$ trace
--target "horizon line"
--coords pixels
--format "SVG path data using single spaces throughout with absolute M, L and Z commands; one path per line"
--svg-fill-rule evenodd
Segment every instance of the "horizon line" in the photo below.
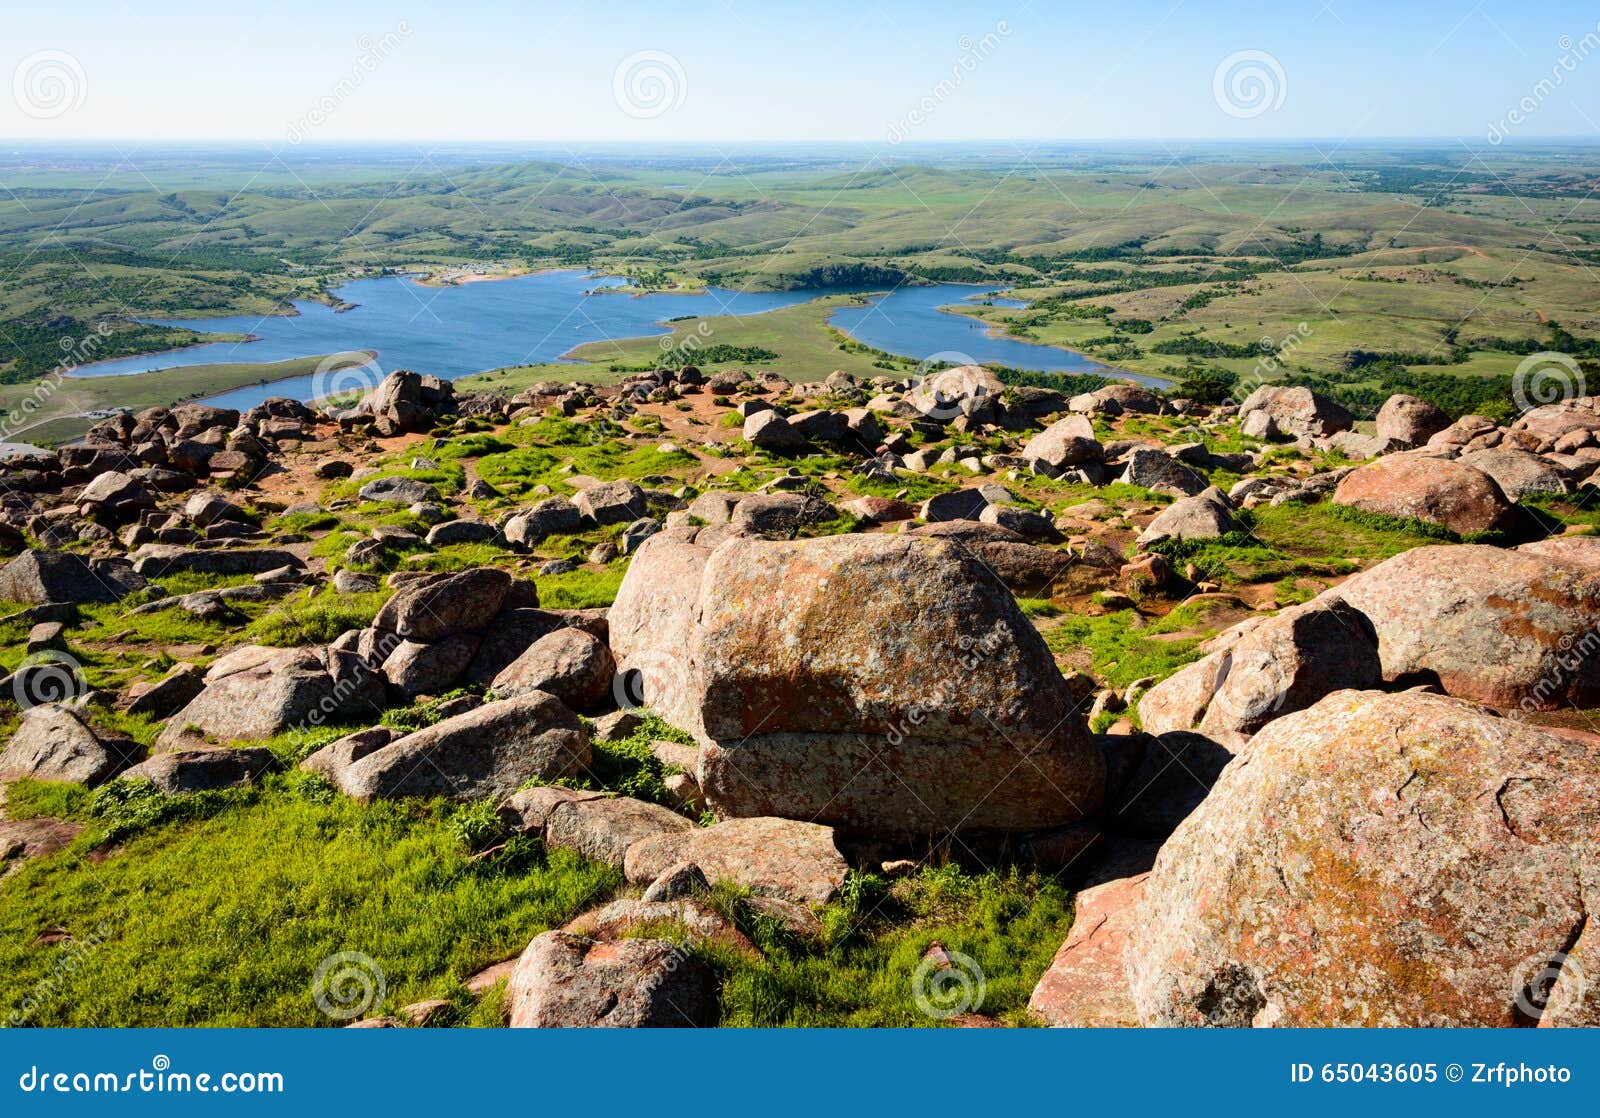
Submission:
M 1328 143 L 1342 145 L 1405 142 L 1413 143 L 1466 144 L 1464 135 L 1413 134 L 1409 135 L 1347 137 L 1304 135 L 1272 137 L 1178 137 L 1146 136 L 1083 138 L 1061 137 L 963 138 L 896 142 L 880 139 L 685 139 L 663 140 L 614 139 L 457 139 L 433 137 L 369 137 L 291 141 L 282 137 L 151 136 L 133 137 L 105 136 L 49 139 L 23 136 L 0 136 L 0 144 L 63 146 L 91 144 L 117 144 L 276 145 L 290 148 L 360 146 L 387 144 L 486 145 L 566 147 L 604 145 L 627 147 L 687 147 L 729 145 L 782 147 L 883 145 L 892 148 L 968 145 L 1019 145 L 1034 144 L 1101 145 L 1125 143 L 1166 144 L 1170 143 L 1245 146 Z M 1600 147 L 1600 136 L 1550 134 L 1507 137 L 1494 147 L 1517 146 L 1533 143 L 1557 143 Z

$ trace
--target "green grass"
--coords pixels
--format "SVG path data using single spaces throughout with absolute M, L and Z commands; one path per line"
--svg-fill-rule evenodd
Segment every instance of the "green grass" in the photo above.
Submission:
M 651 752 L 650 743 L 663 740 L 685 745 L 695 745 L 694 739 L 652 713 L 641 711 L 643 722 L 633 733 L 616 740 L 595 739 L 593 743 L 593 759 L 581 777 L 562 781 L 562 785 L 582 789 L 605 790 L 647 801 L 676 807 L 663 782 L 664 777 L 679 770 L 661 763 Z
M 404 565 L 406 569 L 451 573 L 484 566 L 502 565 L 509 555 L 506 549 L 491 543 L 464 543 L 444 546 L 428 552 L 418 551 L 408 557 Z
M 6 904 L 0 908 L 0 997 L 11 1006 L 51 974 L 64 949 L 33 944 L 35 936 L 57 926 L 83 937 L 105 928 L 104 943 L 85 953 L 64 994 L 41 1005 L 30 1022 L 43 1025 L 328 1025 L 311 1000 L 311 977 L 319 961 L 337 951 L 362 951 L 382 967 L 389 992 L 382 1009 L 457 991 L 460 981 L 483 966 L 515 953 L 538 931 L 562 922 L 616 886 L 617 872 L 558 851 L 526 873 L 504 873 L 470 860 L 450 827 L 448 808 L 420 803 L 357 805 L 304 778 L 273 777 L 262 791 L 234 794 L 215 814 L 155 824 L 98 864 L 80 846 L 26 867 L 5 884 Z
M 560 575 L 539 576 L 535 579 L 542 607 L 553 609 L 579 609 L 608 607 L 613 603 L 626 572 L 627 562 L 614 563 L 599 571 L 582 568 Z
M 804 946 L 766 921 L 745 921 L 745 927 L 766 956 L 760 962 L 712 956 L 725 969 L 722 1024 L 736 1026 L 916 1027 L 941 1024 L 918 1007 L 918 970 L 930 945 L 937 941 L 954 960 L 957 952 L 976 963 L 976 972 L 957 960 L 964 973 L 982 975 L 983 999 L 966 1008 L 1016 1024 L 1026 1023 L 1026 1000 L 1071 926 L 1070 894 L 1052 879 L 1018 872 L 965 873 L 951 865 L 923 870 L 888 887 L 872 878 L 823 913 L 824 934 L 820 944 Z
M 279 603 L 256 619 L 247 630 L 247 638 L 254 643 L 278 647 L 291 647 L 329 643 L 344 632 L 369 626 L 389 595 L 387 590 L 358 594 L 340 594 L 330 587 L 310 598 L 297 594 Z
M 361 951 L 382 970 L 388 994 L 366 1011 L 372 1015 L 432 996 L 452 1002 L 446 1023 L 492 1026 L 504 1022 L 503 990 L 475 1002 L 461 982 L 482 967 L 519 952 L 533 936 L 611 898 L 621 885 L 616 871 L 508 833 L 492 801 L 355 804 L 309 773 L 269 773 L 261 787 L 167 797 L 142 782 L 121 779 L 96 790 L 26 781 L 13 785 L 8 806 L 12 816 L 77 819 L 88 828 L 66 851 L 27 864 L 6 883 L 0 921 L 0 998 L 13 1005 L 32 997 L 27 1024 L 65 1026 L 326 1025 L 310 993 L 316 964 L 337 952 Z M 1016 870 L 973 873 L 943 864 L 892 883 L 852 873 L 839 900 L 820 910 L 821 939 L 804 941 L 744 905 L 739 889 L 719 885 L 712 901 L 761 947 L 760 960 L 686 942 L 720 973 L 724 1025 L 921 1026 L 942 1023 L 919 1008 L 917 975 L 930 944 L 970 957 L 983 974 L 983 997 L 964 1008 L 1026 1025 L 1026 999 L 1071 925 L 1070 896 L 1054 879 Z M 648 714 L 643 725 L 623 740 L 598 743 L 585 784 L 661 802 L 667 768 L 650 756 L 649 741 L 689 739 Z M 270 742 L 286 765 L 340 731 L 331 728 L 297 750 L 287 740 Z M 79 941 L 72 947 L 39 944 L 39 934 L 63 928 Z M 653 928 L 633 932 L 681 939 L 681 929 Z
M 338 517 L 333 514 L 324 512 L 308 512 L 282 515 L 272 519 L 268 525 L 271 531 L 278 533 L 323 531 L 337 527 L 340 522 Z
M 1187 564 L 1194 564 L 1201 576 L 1227 584 L 1275 582 L 1300 576 L 1329 579 L 1350 573 L 1416 547 L 1458 540 L 1454 534 L 1436 525 L 1378 515 L 1324 501 L 1316 504 L 1263 505 L 1239 515 L 1248 529 L 1215 539 L 1162 542 L 1152 549 L 1166 555 L 1180 570 Z
M 1054 652 L 1064 654 L 1083 649 L 1091 653 L 1093 674 L 1113 688 L 1119 689 L 1139 679 L 1149 677 L 1164 678 L 1199 657 L 1198 645 L 1217 630 L 1205 626 L 1206 602 L 1181 605 L 1159 620 L 1146 622 L 1133 609 L 1097 616 L 1067 615 L 1042 631 L 1047 644 Z M 1165 635 L 1195 629 L 1200 635 L 1169 639 L 1158 639 Z
M 574 472 L 605 480 L 638 479 L 698 467 L 698 459 L 686 451 L 661 452 L 657 445 L 631 446 L 611 431 L 552 417 L 530 427 L 511 428 L 531 444 L 484 456 L 476 463 L 479 476 L 511 499 L 526 499 L 540 485 L 548 486 L 554 493 L 570 495 L 574 491 L 568 481 Z
M 136 782 L 117 781 L 92 794 L 78 787 L 21 782 L 11 792 L 10 811 L 83 820 L 89 828 L 67 851 L 28 864 L 8 881 L 0 922 L 0 996 L 10 1006 L 34 996 L 27 1023 L 60 1026 L 326 1025 L 310 994 L 316 964 L 338 951 L 360 951 L 383 971 L 388 994 L 370 1015 L 433 996 L 450 999 L 455 1024 L 500 1024 L 504 1008 L 498 991 L 476 1006 L 460 984 L 481 967 L 516 954 L 534 935 L 612 897 L 620 883 L 616 871 L 520 838 L 507 843 L 503 826 L 489 801 L 455 806 L 442 801 L 356 805 L 308 773 L 270 774 L 263 787 L 166 798 Z M 969 1009 L 1024 1024 L 1027 997 L 1071 924 L 1070 895 L 1051 879 L 1014 871 L 968 873 L 946 865 L 891 884 L 853 874 L 841 899 L 821 910 L 822 939 L 807 943 L 741 906 L 737 890 L 719 887 L 716 902 L 762 947 L 760 961 L 692 944 L 722 975 L 723 1023 L 731 1025 L 917 1026 L 941 1023 L 918 1009 L 915 976 L 931 942 L 971 957 L 984 973 L 984 998 Z M 653 719 L 625 741 L 601 745 L 594 769 L 607 786 L 648 797 L 664 770 L 647 755 L 648 740 L 682 737 Z M 78 938 L 79 947 L 40 945 L 35 937 L 58 927 Z M 90 858 L 90 851 L 106 844 L 111 856 Z

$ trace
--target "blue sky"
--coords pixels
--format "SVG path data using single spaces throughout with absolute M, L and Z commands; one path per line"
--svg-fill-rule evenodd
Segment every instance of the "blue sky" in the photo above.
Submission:
M 825 0 L 578 4 L 345 0 L 222 5 L 185 0 L 141 4 L 79 1 L 9 7 L 0 44 L 0 73 L 12 76 L 11 97 L 0 93 L 0 136 L 28 138 L 278 138 L 578 141 L 883 140 L 897 133 L 919 141 L 987 139 L 1461 137 L 1479 142 L 1521 102 L 1536 105 L 1513 130 L 1518 139 L 1557 136 L 1600 137 L 1600 5 L 1490 0 L 1281 2 L 921 3 Z M 1229 57 L 1264 80 L 1237 93 L 1216 90 L 1219 66 Z M 1541 92 L 1564 53 L 1576 59 L 1588 34 L 1593 51 Z M 1223 102 L 1253 90 L 1264 102 Z

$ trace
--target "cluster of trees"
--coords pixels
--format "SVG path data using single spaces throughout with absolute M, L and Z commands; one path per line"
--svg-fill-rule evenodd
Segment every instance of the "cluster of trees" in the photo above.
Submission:
M 1455 418 L 1465 414 L 1477 414 L 1504 421 L 1516 415 L 1512 376 L 1462 377 L 1412 371 L 1403 364 L 1388 359 L 1364 363 L 1339 375 L 1324 375 L 1302 368 L 1274 383 L 1306 387 L 1343 405 L 1359 418 L 1371 419 L 1390 396 L 1402 392 L 1428 401 Z M 1162 371 L 1177 378 L 1170 395 L 1219 405 L 1237 396 L 1239 376 L 1226 368 L 1196 366 Z
M 1285 377 L 1280 383 L 1307 387 L 1339 402 L 1360 418 L 1373 418 L 1385 400 L 1395 393 L 1405 393 L 1431 402 L 1454 418 L 1466 414 L 1477 414 L 1504 421 L 1516 414 L 1511 376 L 1476 377 L 1452 376 L 1414 372 L 1399 364 L 1382 363 L 1365 367 L 1358 374 L 1360 381 L 1344 381 L 1304 371 Z
M 1243 344 L 1233 343 L 1195 335 L 1158 342 L 1149 348 L 1152 353 L 1216 359 L 1252 359 L 1274 355 L 1277 350 L 1265 340 Z
M 1395 351 L 1373 351 L 1361 349 L 1354 349 L 1345 354 L 1341 361 L 1341 366 L 1345 372 L 1353 372 L 1375 366 L 1459 364 L 1465 362 L 1470 355 L 1470 347 L 1452 346 L 1445 354 L 1431 354 Z
M 5 353 L 11 360 L 0 369 L 0 383 L 10 384 L 31 382 L 47 375 L 64 364 L 74 365 L 68 354 L 85 354 L 80 360 L 98 361 L 171 349 L 193 344 L 201 339 L 192 331 L 145 324 L 118 322 L 114 328 L 102 333 L 94 322 L 67 315 L 47 316 L 29 316 L 0 323 L 0 329 L 6 338 Z M 92 339 L 92 344 L 85 345 L 85 339 Z

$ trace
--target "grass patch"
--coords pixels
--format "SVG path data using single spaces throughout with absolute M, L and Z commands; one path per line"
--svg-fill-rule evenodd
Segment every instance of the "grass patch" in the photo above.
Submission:
M 326 530 L 338 527 L 340 523 L 339 518 L 331 513 L 319 511 L 284 514 L 270 521 L 268 526 L 273 533 L 301 533 Z
M 1199 657 L 1198 645 L 1215 631 L 1203 628 L 1205 603 L 1189 603 L 1177 608 L 1159 620 L 1146 623 L 1134 609 L 1094 617 L 1069 615 L 1043 632 L 1047 645 L 1055 652 L 1064 653 L 1081 648 L 1091 653 L 1093 674 L 1115 689 L 1147 677 L 1162 679 Z M 1167 635 L 1199 628 L 1199 635 L 1164 639 Z
M 28 1023 L 45 1026 L 311 1026 L 333 1024 L 313 1004 L 311 984 L 317 963 L 338 951 L 362 951 L 383 970 L 388 996 L 368 1012 L 374 1015 L 423 998 L 456 996 L 462 980 L 484 966 L 517 953 L 536 933 L 561 923 L 616 888 L 618 873 L 557 850 L 515 873 L 470 857 L 450 822 L 451 804 L 417 802 L 358 805 L 309 778 L 280 773 L 256 791 L 233 793 L 150 824 L 109 858 L 94 863 L 79 846 L 25 866 L 6 882 L 0 925 L 0 1000 L 13 1007 L 51 976 L 69 949 L 34 942 L 52 927 L 102 941 L 93 949 L 77 951 L 71 976 L 33 1009 Z
M 358 594 L 342 594 L 328 588 L 308 599 L 297 595 L 281 602 L 253 622 L 245 634 L 251 642 L 276 647 L 293 647 L 329 643 L 346 631 L 369 627 L 389 595 L 387 590 Z
M 536 580 L 541 607 L 552 609 L 579 609 L 608 607 L 613 603 L 627 569 L 626 562 L 611 565 L 600 571 L 583 568 L 557 575 L 539 576 Z
M 437 697 L 405 707 L 392 709 L 384 713 L 380 719 L 381 724 L 402 734 L 409 734 L 439 723 L 445 717 L 441 709 L 448 703 L 463 696 L 476 693 L 474 688 L 463 687 L 453 689 Z
M 508 552 L 502 547 L 489 543 L 479 542 L 454 544 L 443 546 L 432 552 L 415 554 L 408 558 L 405 564 L 406 569 L 445 573 L 452 573 L 483 566 L 496 566 L 507 558 Z
M 875 878 L 853 875 L 842 900 L 823 911 L 824 936 L 820 945 L 802 945 L 768 921 L 743 921 L 745 929 L 763 950 L 765 960 L 713 959 L 725 972 L 722 1000 L 722 1024 L 736 1026 L 916 1027 L 942 1024 L 917 1005 L 918 970 L 931 943 L 939 942 L 948 953 L 968 955 L 983 972 L 984 999 L 968 1008 L 1016 1024 L 1026 1023 L 1026 1000 L 1071 926 L 1070 894 L 1054 880 L 1020 872 L 968 874 L 953 866 L 928 869 L 888 885 Z
M 512 500 L 529 499 L 540 484 L 557 493 L 571 493 L 570 479 L 575 472 L 605 480 L 625 478 L 636 480 L 697 467 L 699 459 L 682 449 L 664 452 L 656 446 L 631 446 L 625 438 L 625 432 L 608 424 L 578 423 L 562 418 L 548 417 L 528 427 L 509 429 L 535 442 L 481 458 L 477 465 L 478 476 Z
M 1047 618 L 1059 616 L 1062 610 L 1049 599 L 1029 598 L 1018 598 L 1017 603 L 1024 615 L 1033 618 Z

